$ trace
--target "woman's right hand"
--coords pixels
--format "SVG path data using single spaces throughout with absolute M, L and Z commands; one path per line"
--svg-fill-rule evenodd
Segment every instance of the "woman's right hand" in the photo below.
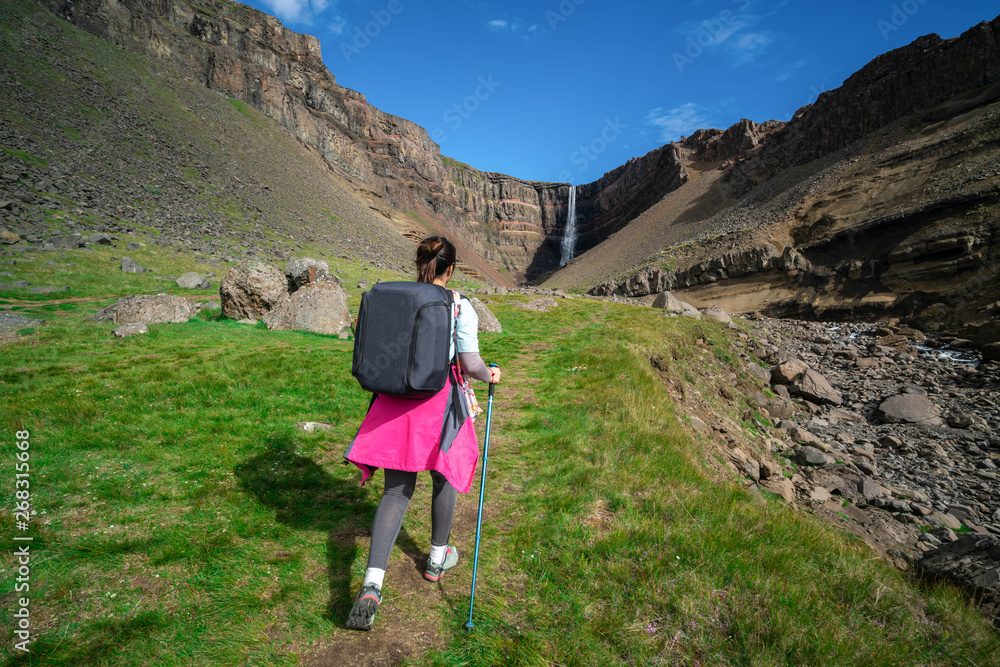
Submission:
M 500 380 L 501 373 L 499 367 L 491 366 L 489 370 L 491 374 L 490 384 L 498 384 Z

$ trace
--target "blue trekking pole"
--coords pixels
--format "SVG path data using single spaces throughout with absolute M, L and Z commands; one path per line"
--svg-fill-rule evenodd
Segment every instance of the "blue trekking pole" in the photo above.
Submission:
M 466 631 L 470 631 L 475 627 L 472 621 L 476 584 L 481 530 L 486 477 L 486 468 L 488 460 L 491 422 L 495 383 L 490 383 L 488 397 L 487 417 L 482 470 L 481 475 L 481 484 L 476 535 L 474 563 L 469 615 L 469 620 L 465 625 Z M 498 364 L 490 363 L 489 367 L 499 368 Z

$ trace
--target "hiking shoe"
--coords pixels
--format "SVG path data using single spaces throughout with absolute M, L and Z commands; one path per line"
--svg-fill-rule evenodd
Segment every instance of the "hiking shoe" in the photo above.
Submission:
M 362 630 L 366 631 L 372 628 L 375 616 L 382 598 L 381 589 L 375 583 L 363 587 L 356 598 L 346 624 L 348 629 Z
M 446 550 L 444 559 L 442 563 L 435 565 L 429 561 L 423 576 L 429 581 L 434 582 L 438 582 L 446 570 L 452 569 L 457 564 L 459 555 L 456 547 L 449 545 Z

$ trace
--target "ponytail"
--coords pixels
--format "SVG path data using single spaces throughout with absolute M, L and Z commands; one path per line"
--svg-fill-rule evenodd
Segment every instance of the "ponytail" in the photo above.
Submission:
M 416 262 L 419 282 L 431 283 L 438 277 L 444 274 L 456 262 L 456 254 L 454 245 L 444 237 L 435 236 L 424 239 L 417 248 Z

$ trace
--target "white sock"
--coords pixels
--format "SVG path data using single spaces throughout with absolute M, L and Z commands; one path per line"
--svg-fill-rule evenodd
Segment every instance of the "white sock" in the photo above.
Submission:
M 363 586 L 367 586 L 373 583 L 381 589 L 386 571 L 384 569 L 376 568 L 368 568 L 366 572 Z
M 430 561 L 432 564 L 439 565 L 444 561 L 447 548 L 447 545 L 439 546 L 432 545 L 430 551 Z

